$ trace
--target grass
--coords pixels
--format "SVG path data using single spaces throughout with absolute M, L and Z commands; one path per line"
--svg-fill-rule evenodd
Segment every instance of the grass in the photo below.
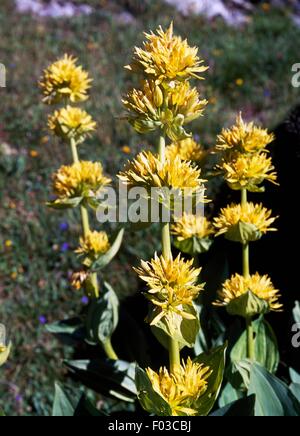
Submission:
M 211 67 L 206 81 L 200 84 L 200 88 L 211 103 L 204 117 L 192 127 L 207 146 L 213 145 L 220 128 L 232 121 L 238 109 L 272 127 L 281 120 L 298 98 L 297 90 L 291 87 L 291 66 L 299 60 L 294 43 L 300 36 L 300 29 L 295 28 L 286 14 L 275 11 L 265 13 L 258 11 L 243 30 L 228 27 L 220 20 L 208 23 L 200 17 L 182 18 L 171 8 L 154 1 L 143 10 L 139 10 L 131 26 L 123 25 L 116 18 L 121 7 L 99 9 L 91 17 L 79 17 L 69 20 L 37 20 L 30 16 L 15 14 L 11 0 L 2 0 L 0 15 L 0 61 L 7 67 L 7 89 L 1 89 L 0 142 L 9 144 L 0 156 L 0 321 L 7 325 L 14 345 L 10 361 L 1 375 L 0 396 L 10 414 L 40 415 L 49 413 L 53 394 L 54 380 L 63 376 L 60 363 L 63 353 L 59 345 L 44 331 L 44 317 L 49 322 L 78 312 L 83 303 L 80 296 L 71 291 L 68 282 L 68 274 L 76 262 L 71 252 L 76 245 L 79 230 L 77 214 L 50 212 L 44 205 L 50 194 L 50 175 L 59 165 L 70 161 L 69 149 L 49 137 L 45 127 L 47 108 L 42 104 L 37 83 L 42 70 L 52 61 L 66 52 L 76 55 L 94 78 L 93 88 L 87 108 L 99 123 L 97 133 L 81 151 L 82 157 L 102 160 L 107 172 L 114 177 L 128 157 L 122 150 L 125 145 L 130 147 L 130 157 L 140 149 L 151 145 L 136 135 L 120 117 L 122 113 L 121 96 L 132 84 L 123 66 L 129 61 L 132 47 L 142 42 L 142 32 L 161 24 L 165 26 L 174 19 L 176 30 L 200 48 L 202 54 Z M 121 297 L 136 292 L 138 284 L 130 266 L 139 257 L 147 258 L 152 253 L 156 237 L 149 232 L 127 234 L 123 250 L 112 266 L 114 272 L 109 279 Z M 139 4 L 133 1 L 133 12 Z

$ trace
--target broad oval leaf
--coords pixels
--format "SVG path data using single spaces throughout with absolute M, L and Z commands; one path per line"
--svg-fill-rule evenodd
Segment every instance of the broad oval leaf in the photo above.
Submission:
M 276 373 L 278 366 L 280 357 L 279 356 L 277 339 L 269 323 L 261 316 L 259 319 L 253 322 L 253 328 L 255 336 L 255 360 L 267 369 L 272 373 Z M 232 349 L 230 356 L 232 362 L 238 362 L 247 358 L 247 333 L 244 331 Z
M 92 342 L 97 343 L 99 340 L 101 344 L 105 343 L 109 339 L 110 339 L 118 324 L 119 316 L 119 300 L 112 287 L 106 282 L 104 282 L 103 292 L 100 298 L 92 301 L 89 307 L 86 320 L 86 328 L 88 337 Z
M 209 367 L 212 371 L 212 373 L 208 379 L 208 386 L 207 390 L 204 395 L 200 397 L 198 401 L 197 414 L 201 416 L 207 416 L 212 409 L 220 391 L 223 379 L 225 364 L 225 358 L 226 354 L 227 344 L 226 344 L 221 347 L 214 348 L 210 353 L 203 353 L 194 359 L 194 363 L 195 362 L 202 364 Z
M 253 363 L 251 368 L 250 377 L 250 382 L 248 394 L 256 394 L 255 415 L 258 416 L 300 416 L 300 403 L 291 391 L 288 386 L 261 366 L 256 363 Z
M 155 414 L 157 416 L 171 416 L 172 414 L 171 410 L 168 404 L 159 394 L 155 392 L 149 379 L 145 371 L 138 366 L 136 368 L 136 376 L 135 378 L 138 398 L 143 409 L 151 414 Z

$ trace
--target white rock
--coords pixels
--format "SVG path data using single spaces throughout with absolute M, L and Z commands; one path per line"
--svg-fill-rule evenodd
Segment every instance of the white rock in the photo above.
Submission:
M 222 0 L 165 0 L 165 2 L 176 7 L 183 15 L 187 16 L 193 14 L 199 15 L 203 15 L 210 19 L 217 17 L 221 17 L 228 23 L 232 25 L 237 25 L 245 22 L 245 15 L 238 11 L 232 9 L 226 6 Z M 238 0 L 239 6 L 243 6 L 243 0 Z
M 27 13 L 29 12 L 41 17 L 50 17 L 55 18 L 66 17 L 70 17 L 81 14 L 85 15 L 89 15 L 93 12 L 93 8 L 85 4 L 81 5 L 75 5 L 72 3 L 67 1 L 63 4 L 58 3 L 56 0 L 52 0 L 46 4 L 38 0 L 15 0 L 17 11 L 23 13 Z

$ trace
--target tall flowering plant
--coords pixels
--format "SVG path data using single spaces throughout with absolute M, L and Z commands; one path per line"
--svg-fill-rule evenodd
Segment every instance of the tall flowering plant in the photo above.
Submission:
M 161 28 L 148 34 L 142 48 L 135 48 L 132 63 L 126 68 L 140 79 L 141 88 L 130 90 L 122 101 L 127 111 L 127 119 L 138 133 L 143 134 L 154 131 L 158 131 L 159 137 L 156 153 L 142 151 L 124 170 L 118 177 L 129 187 L 143 187 L 150 193 L 152 189 L 181 191 L 187 190 L 193 196 L 202 191 L 201 201 L 206 202 L 204 182 L 201 176 L 201 169 L 194 162 L 204 160 L 204 152 L 199 144 L 194 141 L 187 129 L 188 123 L 202 116 L 207 103 L 206 99 L 201 99 L 198 90 L 190 84 L 192 79 L 202 79 L 202 74 L 207 70 L 199 56 L 197 48 L 189 46 L 187 41 L 174 35 L 172 23 L 166 31 Z M 135 270 L 146 285 L 145 297 L 151 302 L 147 321 L 156 337 L 169 351 L 169 368 L 163 367 L 158 373 L 149 368 L 145 372 L 138 367 L 136 378 L 139 399 L 142 405 L 148 412 L 160 415 L 207 415 L 214 404 L 222 380 L 224 364 L 224 348 L 218 349 L 209 356 L 199 356 L 194 359 L 181 360 L 180 353 L 185 346 L 193 347 L 199 328 L 199 315 L 194 302 L 205 287 L 198 281 L 201 268 L 193 267 L 193 261 L 185 260 L 182 255 L 174 257 L 172 253 L 170 221 L 164 221 L 161 216 L 161 255 L 155 254 L 151 261 L 142 261 L 141 266 Z M 211 235 L 212 229 L 205 219 L 193 216 L 182 216 L 182 221 L 172 226 L 172 231 L 180 239 L 183 226 L 185 233 L 184 240 Z M 168 206 L 172 215 L 174 206 L 171 201 Z M 173 142 L 166 148 L 167 139 Z
M 217 236 L 223 235 L 229 240 L 240 243 L 242 248 L 242 274 L 236 274 L 226 281 L 223 285 L 215 305 L 226 307 L 228 314 L 242 316 L 246 322 L 247 342 L 246 357 L 253 361 L 260 358 L 256 355 L 259 349 L 259 340 L 253 329 L 253 319 L 270 311 L 282 311 L 282 305 L 279 301 L 279 291 L 274 287 L 270 278 L 266 275 L 260 275 L 257 271 L 254 275 L 250 270 L 249 253 L 250 243 L 258 240 L 268 232 L 276 231 L 273 225 L 276 220 L 272 215 L 272 211 L 267 209 L 260 203 L 252 203 L 247 200 L 247 192 L 258 193 L 264 191 L 263 182 L 268 181 L 276 184 L 277 175 L 267 148 L 274 139 L 274 134 L 269 134 L 266 130 L 256 126 L 252 123 L 245 123 L 239 113 L 235 125 L 229 129 L 224 129 L 218 138 L 217 148 L 221 155 L 218 167 L 229 187 L 233 190 L 239 191 L 241 195 L 240 204 L 232 204 L 222 209 L 219 216 L 213 221 Z M 276 364 L 269 369 L 276 370 Z
M 83 289 L 87 297 L 92 300 L 90 313 L 93 313 L 93 308 L 107 293 L 112 294 L 108 298 L 111 304 L 115 304 L 116 298 L 111 288 L 107 289 L 105 284 L 102 290 L 98 275 L 100 269 L 107 265 L 119 248 L 123 232 L 119 233 L 118 237 L 114 241 L 106 232 L 92 229 L 90 222 L 89 211 L 96 209 L 99 204 L 99 195 L 111 181 L 104 173 L 103 167 L 101 162 L 84 161 L 80 159 L 80 150 L 84 142 L 96 130 L 96 123 L 86 111 L 73 105 L 86 101 L 92 80 L 84 69 L 77 64 L 77 60 L 71 56 L 66 55 L 61 59 L 57 60 L 44 71 L 40 84 L 43 94 L 43 101 L 49 105 L 57 105 L 56 109 L 48 118 L 48 127 L 53 134 L 69 146 L 73 163 L 61 166 L 53 175 L 52 183 L 55 199 L 47 204 L 51 207 L 57 209 L 79 208 L 81 217 L 82 234 L 79 240 L 79 245 L 75 252 L 81 260 L 81 268 L 73 273 L 71 279 L 71 285 L 76 290 Z M 117 360 L 117 356 L 111 343 L 111 330 L 107 336 L 97 335 L 109 359 Z

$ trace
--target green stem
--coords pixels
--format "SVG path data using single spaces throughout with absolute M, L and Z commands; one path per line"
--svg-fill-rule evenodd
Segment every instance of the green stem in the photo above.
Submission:
M 86 238 L 90 231 L 89 217 L 88 212 L 86 206 L 81 206 L 80 211 L 81 209 L 81 213 L 82 229 L 84 238 Z M 70 142 L 72 155 L 74 164 L 79 162 L 79 158 L 76 141 L 72 138 Z M 97 273 L 92 273 L 91 277 L 91 281 L 94 289 L 94 296 L 96 299 L 99 298 L 99 288 L 98 284 Z
M 247 338 L 247 358 L 253 361 L 255 360 L 255 350 L 254 333 L 253 329 L 252 320 L 251 318 L 247 318 L 246 320 Z
M 180 354 L 179 343 L 172 338 L 170 336 L 169 347 L 169 353 L 170 365 L 170 369 L 171 373 L 175 373 L 177 368 L 180 366 Z
M 250 274 L 249 256 L 249 243 L 245 243 L 244 245 L 243 243 L 243 274 L 244 278 L 248 278 Z
M 255 360 L 255 349 L 254 334 L 252 322 L 252 318 L 246 318 L 247 341 L 247 358 L 253 361 Z M 243 244 L 243 274 L 244 278 L 248 278 L 250 274 L 249 248 L 249 242 Z M 244 206 L 247 204 L 247 190 L 244 188 L 241 192 L 241 205 Z
M 78 153 L 76 141 L 72 138 L 71 141 L 71 148 L 73 160 L 74 163 L 78 163 L 79 162 L 79 158 Z
M 110 339 L 109 339 L 103 344 L 103 348 L 108 358 L 112 360 L 118 360 L 118 357 L 114 350 Z
M 171 239 L 170 232 L 170 223 L 162 223 L 162 251 L 163 257 L 167 260 L 172 259 Z M 180 354 L 179 343 L 170 336 L 169 343 L 169 351 L 170 369 L 171 373 L 174 373 L 177 367 L 180 366 Z M 166 144 L 165 137 L 161 134 L 159 141 L 159 145 L 158 149 L 160 162 L 164 164 L 166 157 Z

